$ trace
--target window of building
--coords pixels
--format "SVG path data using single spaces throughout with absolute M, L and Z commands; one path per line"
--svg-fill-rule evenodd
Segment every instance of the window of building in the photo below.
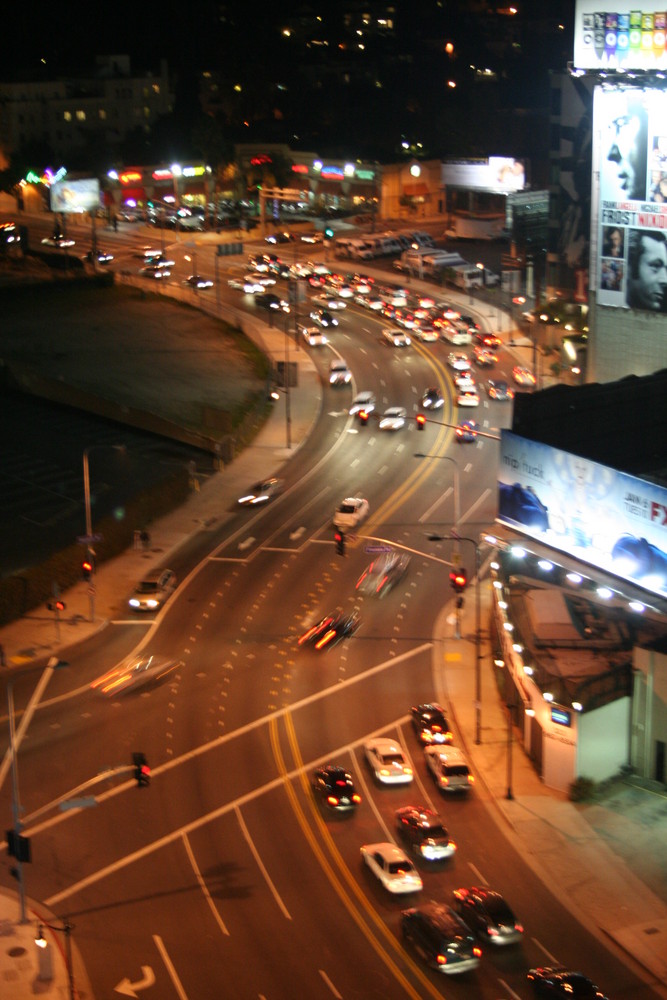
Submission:
M 72 121 L 72 114 L 70 111 L 66 111 L 63 113 L 63 117 L 65 121 L 70 122 Z
M 85 111 L 81 110 L 77 110 L 76 113 L 76 117 L 78 121 L 85 121 L 86 119 L 86 115 Z
M 99 110 L 99 118 L 102 120 L 106 120 L 107 116 L 107 113 L 105 109 L 101 108 Z

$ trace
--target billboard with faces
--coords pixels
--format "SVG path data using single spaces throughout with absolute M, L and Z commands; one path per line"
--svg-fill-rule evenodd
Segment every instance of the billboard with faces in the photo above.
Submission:
M 602 305 L 662 313 L 667 313 L 667 91 L 655 89 L 597 87 L 594 96 L 594 133 L 600 138 L 599 155 L 597 263 L 597 302 Z

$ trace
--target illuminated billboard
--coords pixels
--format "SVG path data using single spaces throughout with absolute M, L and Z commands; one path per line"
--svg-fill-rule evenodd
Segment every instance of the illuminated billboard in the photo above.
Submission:
M 577 0 L 575 11 L 574 50 L 573 67 L 584 70 L 607 71 L 625 70 L 658 71 L 667 69 L 667 4 L 645 1 L 638 3 L 615 3 L 604 6 L 595 0 Z
M 466 160 L 455 162 L 443 162 L 441 170 L 441 180 L 445 186 L 481 190 L 497 193 L 506 193 L 523 190 L 526 184 L 525 168 L 522 161 L 506 157 L 490 157 L 484 161 Z
M 82 179 L 80 180 L 66 180 L 55 183 L 50 189 L 50 204 L 52 212 L 65 213 L 81 213 L 95 210 L 100 204 L 100 192 L 99 179 Z
M 503 430 L 501 434 L 501 450 L 498 485 L 498 520 L 516 530 L 582 561 L 627 580 L 663 597 L 667 596 L 667 489 L 575 455 Z
M 667 92 L 660 90 L 596 88 L 594 100 L 594 128 L 601 139 L 599 162 L 597 301 L 600 305 L 667 313 Z

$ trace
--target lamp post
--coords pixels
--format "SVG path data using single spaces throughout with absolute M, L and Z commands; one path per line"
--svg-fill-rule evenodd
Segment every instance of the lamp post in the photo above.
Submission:
M 71 941 L 71 936 L 74 926 L 65 918 L 62 926 L 53 925 L 43 920 L 39 922 L 35 943 L 41 954 L 40 961 L 40 979 L 53 979 L 52 965 L 48 943 L 44 935 L 44 927 L 52 931 L 65 933 L 65 952 L 69 991 L 69 1000 L 75 1000 L 75 990 L 73 972 Z
M 435 533 L 429 533 L 427 537 L 431 541 L 442 541 L 467 542 L 474 547 L 475 555 L 476 622 L 475 627 L 475 717 L 476 721 L 475 734 L 475 742 L 478 746 L 482 742 L 481 737 L 481 608 L 480 551 L 479 546 L 475 540 L 469 537 L 461 536 L 453 529 L 450 535 L 442 535 Z
M 512 712 L 514 708 L 514 704 L 508 701 L 507 706 L 507 785 L 506 800 L 513 800 L 514 797 L 512 788 L 513 744 Z
M 86 546 L 87 556 L 93 568 L 93 580 L 90 584 L 89 591 L 90 621 L 94 623 L 94 599 L 95 595 L 94 578 L 95 564 L 94 538 L 92 532 L 92 522 L 90 488 L 89 461 L 89 454 L 94 448 L 111 447 L 118 451 L 125 452 L 125 445 L 92 445 L 83 450 L 83 473 L 85 517 L 85 537 L 84 542 Z

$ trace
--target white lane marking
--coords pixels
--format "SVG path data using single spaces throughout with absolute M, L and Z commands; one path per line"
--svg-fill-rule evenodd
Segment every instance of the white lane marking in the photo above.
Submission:
M 511 988 L 503 979 L 499 979 L 498 981 L 512 999 L 513 1000 L 521 1000 L 521 997 L 511 989 Z
M 546 955 L 549 961 L 552 966 L 559 966 L 561 963 L 543 946 L 539 940 L 533 937 L 532 940 L 535 945 Z
M 478 884 L 485 886 L 489 884 L 485 879 L 477 867 L 472 863 L 468 862 L 470 868 L 478 881 Z
M 291 916 L 283 902 L 263 863 L 259 854 L 253 842 L 239 808 L 235 806 L 234 811 L 238 822 L 244 837 L 263 876 L 277 904 L 282 911 L 287 920 L 292 920 Z
M 153 939 L 159 951 L 173 985 L 178 995 L 181 1000 L 188 1000 L 188 997 L 182 985 L 174 966 L 169 957 L 161 937 L 157 935 L 153 935 Z
M 327 975 L 324 971 L 320 969 L 319 973 L 325 983 L 330 990 L 333 996 L 338 1000 L 342 1000 L 342 994 L 339 993 Z
M 420 516 L 419 521 L 421 523 L 430 520 L 431 516 L 438 508 L 441 504 L 445 502 L 453 491 L 453 487 L 450 486 L 434 503 L 431 507 L 426 510 L 423 515 Z
M 229 932 L 221 918 L 209 892 L 208 888 L 197 864 L 187 834 L 183 833 L 183 840 L 187 854 L 199 885 L 202 891 L 215 920 L 225 936 L 229 936 Z
M 38 706 L 39 701 L 51 678 L 55 668 L 47 665 L 27 705 L 18 728 L 15 732 L 13 741 L 14 753 L 17 754 L 26 731 Z M 2 787 L 11 763 L 11 744 L 5 754 L 0 770 L 0 787 Z M 13 701 L 13 693 L 11 712 L 14 716 Z M 11 721 L 12 727 L 15 721 L 12 717 Z
M 480 505 L 485 502 L 488 497 L 491 493 L 491 489 L 486 488 L 477 499 L 461 516 L 459 520 L 459 525 L 463 524 L 467 520 L 468 520 Z

